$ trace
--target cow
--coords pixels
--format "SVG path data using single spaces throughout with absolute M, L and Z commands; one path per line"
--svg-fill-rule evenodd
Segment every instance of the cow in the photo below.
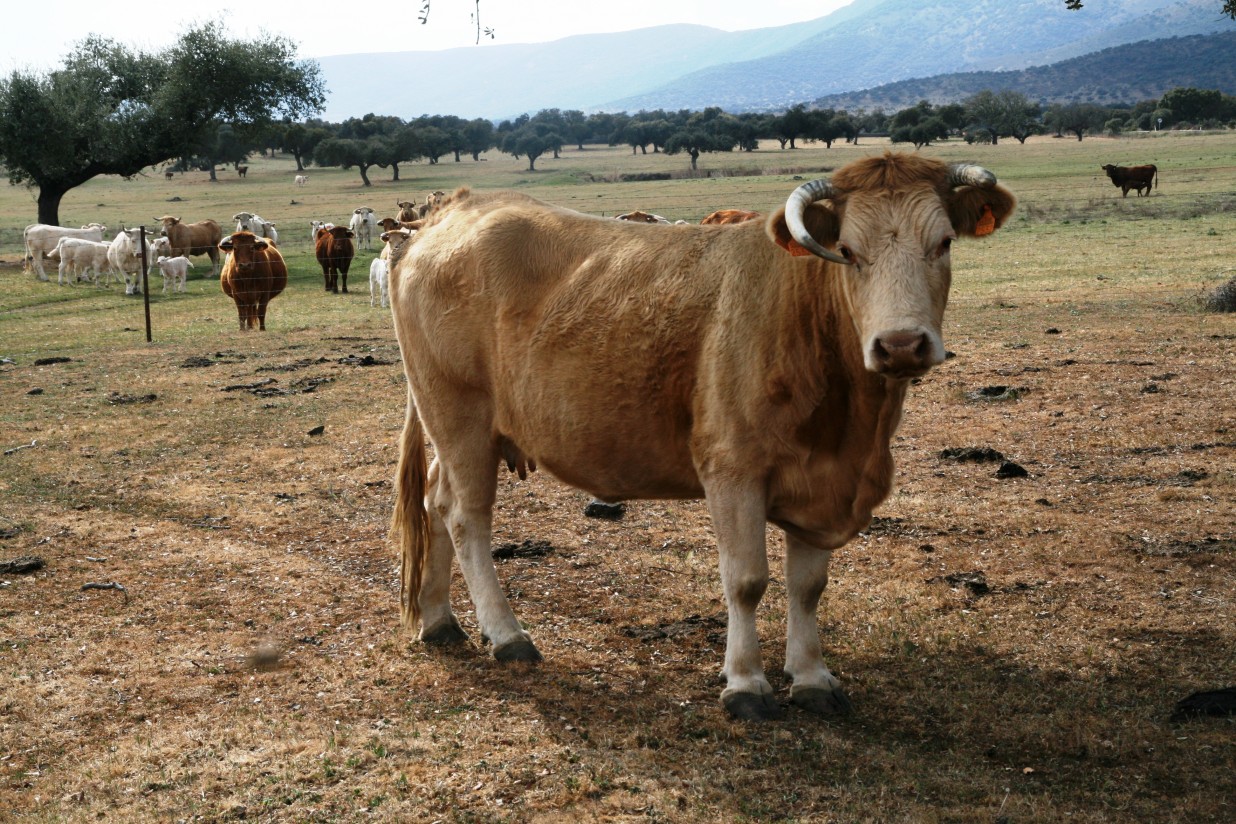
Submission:
M 295 185 L 298 187 L 302 187 L 306 185 L 308 180 L 307 175 L 296 175 L 294 179 Z
M 350 228 L 339 226 L 319 229 L 315 243 L 315 254 L 323 273 L 325 290 L 337 294 L 340 290 L 339 280 L 342 279 L 342 292 L 347 294 L 347 278 L 350 266 L 355 254 L 353 240 L 354 234 Z
M 316 220 L 310 220 L 311 230 L 310 239 L 311 243 L 316 243 L 320 230 L 324 228 L 328 229 L 333 228 L 334 224 L 329 222 Z
M 164 171 L 164 177 L 166 181 L 170 181 L 174 179 L 174 174 L 173 170 L 169 169 Z
M 417 213 L 419 218 L 423 219 L 446 197 L 445 191 L 437 190 L 427 195 L 425 203 L 416 207 Z
M 734 225 L 762 217 L 761 213 L 754 211 L 735 209 L 723 209 L 712 212 L 701 221 L 701 225 Z
M 421 216 L 417 205 L 412 201 L 397 201 L 397 206 L 399 210 L 395 219 L 401 223 L 418 220 Z
M 249 231 L 260 237 L 265 238 L 278 246 L 278 234 L 274 222 L 268 221 L 253 213 L 243 211 L 233 215 L 233 220 L 237 221 L 235 231 Z
M 163 276 L 163 294 L 167 293 L 170 285 L 173 292 L 185 292 L 188 268 L 194 268 L 189 258 L 182 256 L 172 257 L 160 256 L 155 260 Z
M 349 227 L 353 232 L 356 238 L 356 244 L 358 248 L 363 243 L 366 249 L 372 249 L 371 237 L 378 224 L 374 210 L 369 207 L 360 207 L 354 210 L 349 222 Z
M 125 286 L 125 295 L 140 294 L 141 254 L 140 247 L 142 231 L 140 228 L 126 229 L 122 228 L 111 242 L 108 252 L 108 259 L 111 271 Z
M 98 286 L 106 285 L 103 277 L 109 270 L 108 252 L 111 244 L 107 242 L 66 236 L 60 238 L 55 248 L 47 256 L 58 260 L 58 285 L 74 285 L 74 281 L 88 280 Z
M 243 331 L 257 327 L 264 332 L 266 312 L 269 302 L 281 293 L 287 284 L 288 272 L 285 262 L 277 248 L 268 241 L 249 232 L 234 232 L 220 242 L 219 249 L 227 253 L 220 279 L 222 291 L 234 300 L 238 311 L 239 327 Z
M 1151 164 L 1128 167 L 1106 164 L 1101 167 L 1107 174 L 1115 186 L 1121 188 L 1123 197 L 1127 197 L 1127 193 L 1131 189 L 1136 190 L 1136 195 L 1140 197 L 1144 188 L 1147 197 L 1153 185 L 1157 188 L 1157 167 Z
M 56 247 L 61 238 L 68 237 L 101 242 L 107 227 L 95 221 L 78 228 L 62 227 L 49 224 L 32 224 L 25 227 L 23 234 L 25 262 L 27 267 L 36 273 L 38 280 L 47 282 L 48 278 L 43 265 L 43 257 L 50 254 Z
M 616 216 L 616 219 L 631 222 L 657 224 L 670 224 L 671 222 L 666 217 L 637 210 Z
M 370 306 L 380 305 L 383 309 L 389 306 L 388 272 L 389 268 L 387 259 L 376 257 L 371 262 L 369 274 Z
M 223 236 L 219 222 L 209 219 L 190 224 L 182 222 L 180 218 L 168 215 L 155 219 L 162 224 L 162 233 L 170 240 L 170 249 L 167 254 L 169 257 L 196 255 L 208 255 L 212 263 L 211 278 L 219 275 L 219 258 L 220 244 Z
M 237 165 L 236 168 L 239 177 L 244 178 L 247 176 L 247 172 L 249 168 L 247 165 Z
M 380 259 L 388 261 L 396 250 L 406 241 L 407 241 L 416 230 L 417 228 L 401 227 L 396 229 L 383 232 L 379 237 L 384 243 L 383 248 L 379 254 Z
M 765 522 L 784 531 L 789 702 L 816 714 L 845 713 L 850 701 L 822 660 L 816 613 L 831 554 L 861 531 L 892 486 L 891 444 L 909 384 L 945 359 L 941 328 L 951 274 L 950 249 L 954 238 L 987 236 L 1008 219 L 1016 199 L 981 167 L 892 152 L 852 162 L 829 178 L 804 183 L 768 219 L 731 226 L 646 226 L 572 212 L 515 192 L 455 191 L 394 257 L 389 295 L 409 393 L 397 464 L 391 536 L 401 556 L 401 621 L 427 644 L 466 641 L 449 601 L 452 543 L 471 597 L 478 627 L 498 661 L 539 661 L 542 656 L 506 601 L 490 553 L 498 462 L 523 475 L 536 466 L 604 501 L 705 498 L 712 517 L 729 620 L 721 704 L 736 718 L 767 719 L 782 712 L 763 670 L 754 615 L 768 583 Z M 426 465 L 426 435 L 434 448 L 433 463 Z

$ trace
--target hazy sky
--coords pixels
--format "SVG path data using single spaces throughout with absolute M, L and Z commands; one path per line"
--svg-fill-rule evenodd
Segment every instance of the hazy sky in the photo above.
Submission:
M 403 0 L 393 3 L 252 0 L 246 6 L 230 2 L 221 8 L 185 0 L 151 4 L 114 4 L 91 0 L 54 0 L 50 6 L 28 1 L 6 5 L 4 26 L 0 31 L 0 72 L 6 75 L 15 69 L 43 71 L 59 67 L 66 52 L 92 33 L 105 36 L 140 50 L 158 50 L 171 44 L 188 28 L 212 18 L 224 21 L 239 38 L 253 38 L 263 31 L 285 36 L 297 43 L 301 58 L 365 52 L 429 50 L 476 45 L 475 0 L 432 0 L 428 26 L 417 22 L 422 0 Z M 482 37 L 482 45 L 545 42 L 576 34 L 616 32 L 670 23 L 695 23 L 731 31 L 781 25 L 823 17 L 853 0 L 644 0 L 632 3 L 619 0 L 480 0 L 480 25 L 495 29 L 495 40 Z

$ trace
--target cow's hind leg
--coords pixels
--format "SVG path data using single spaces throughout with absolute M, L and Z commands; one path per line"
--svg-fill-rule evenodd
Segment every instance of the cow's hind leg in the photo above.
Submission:
M 722 704 L 731 715 L 746 720 L 767 720 L 780 717 L 781 710 L 763 671 L 755 616 L 757 607 L 767 587 L 768 579 L 763 498 L 757 488 L 736 487 L 725 484 L 714 486 L 706 482 L 706 496 L 718 543 L 721 577 L 728 610 L 727 641 L 723 674 L 727 683 L 721 695 Z
M 496 496 L 498 451 L 491 434 L 490 418 L 481 411 L 485 405 L 479 402 L 466 412 L 468 404 L 458 406 L 445 426 L 448 431 L 436 439 L 438 475 L 430 502 L 432 511 L 442 523 L 454 546 L 475 610 L 481 634 L 493 644 L 493 656 L 500 661 L 538 661 L 542 658 L 529 636 L 520 626 L 502 589 L 492 557 L 492 509 Z M 442 564 L 440 550 L 430 549 L 430 563 Z M 440 536 L 441 530 L 435 526 L 433 531 Z M 436 567 L 433 575 L 442 574 Z
M 785 576 L 787 595 L 787 640 L 784 672 L 792 678 L 790 697 L 793 704 L 807 711 L 823 715 L 847 714 L 852 707 L 837 678 L 829 671 L 822 658 L 817 621 L 817 607 L 828 580 L 828 568 L 832 552 L 814 547 L 786 534 Z
M 430 504 L 428 508 L 429 528 L 429 543 L 418 600 L 422 625 L 420 639 L 423 643 L 444 645 L 465 642 L 468 638 L 451 609 L 449 597 L 452 561 L 454 554 L 450 535 L 439 512 L 439 500 L 438 488 L 441 472 L 436 458 L 428 471 L 428 486 L 426 496 Z

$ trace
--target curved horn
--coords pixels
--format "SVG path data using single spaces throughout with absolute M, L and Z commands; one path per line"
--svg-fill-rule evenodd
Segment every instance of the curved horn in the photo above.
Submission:
M 974 164 L 960 163 L 954 163 L 949 166 L 949 185 L 954 188 L 966 185 L 984 188 L 989 188 L 995 185 L 997 180 L 994 174 L 982 167 Z
M 793 239 L 813 254 L 823 259 L 843 265 L 849 265 L 850 261 L 840 255 L 825 248 L 812 237 L 804 225 L 803 218 L 806 208 L 813 203 L 834 196 L 834 188 L 827 179 L 816 179 L 803 184 L 793 191 L 787 200 L 785 211 L 786 224 Z

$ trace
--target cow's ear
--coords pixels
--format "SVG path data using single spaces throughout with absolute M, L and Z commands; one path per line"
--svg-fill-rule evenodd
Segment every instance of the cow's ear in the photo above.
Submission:
M 219 245 L 220 249 L 226 252 L 230 252 L 233 248 L 233 243 L 232 236 L 228 235 L 222 239 Z
M 1013 212 L 1016 204 L 1016 197 L 1001 185 L 988 188 L 965 186 L 954 190 L 948 195 L 947 208 L 952 226 L 959 236 L 982 237 L 990 234 L 1003 225 Z
M 810 205 L 804 212 L 804 224 L 811 236 L 825 248 L 834 247 L 839 238 L 840 222 L 835 212 L 826 203 L 821 202 Z M 786 224 L 784 208 L 778 208 L 766 221 L 765 230 L 769 237 L 778 245 L 794 256 L 809 256 L 813 253 L 794 240 Z
M 259 250 L 263 250 L 269 248 L 269 244 L 266 240 L 258 239 L 253 245 L 255 249 Z

